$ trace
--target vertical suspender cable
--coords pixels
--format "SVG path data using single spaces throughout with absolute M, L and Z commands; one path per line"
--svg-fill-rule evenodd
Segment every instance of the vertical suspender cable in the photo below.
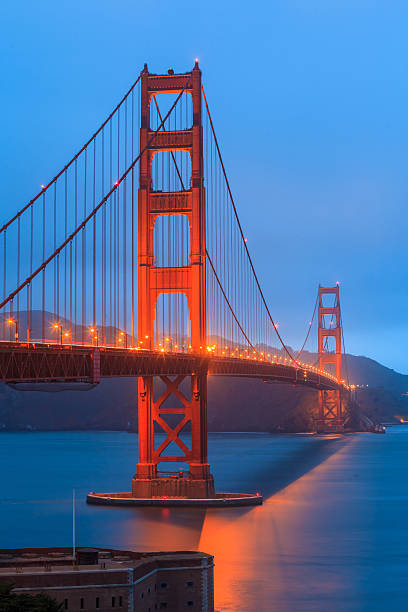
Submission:
M 117 190 L 115 190 L 113 194 L 113 238 L 114 236 L 113 245 L 113 323 L 114 343 L 116 347 L 116 296 L 116 273 L 117 269 L 116 264 L 116 246 L 117 240 L 116 231 L 117 213 L 116 215 L 117 197 Z
M 79 340 L 77 333 L 77 277 L 79 272 L 78 268 L 77 239 L 76 235 L 74 238 L 74 267 L 75 271 L 74 278 L 74 329 L 72 333 L 74 334 L 75 342 Z M 78 223 L 78 202 L 77 179 L 77 160 L 75 160 L 74 175 L 74 227 L 77 227 Z
M 3 240 L 3 273 L 3 301 L 6 297 L 7 293 L 7 276 L 6 272 L 7 258 L 7 230 L 5 230 Z M 3 337 L 5 340 L 6 332 L 6 319 L 4 314 L 3 316 Z
M 56 237 L 57 215 L 57 182 L 54 185 L 53 213 L 54 231 L 54 239 L 53 243 L 55 252 L 56 248 Z M 57 313 L 57 261 L 55 258 L 53 267 L 54 279 L 54 303 L 53 307 L 54 313 L 54 318 L 56 321 Z
M 109 208 L 110 215 L 109 224 L 109 323 L 110 321 L 109 330 L 109 344 L 113 343 L 112 337 L 113 315 L 113 236 L 113 207 L 114 197 L 109 200 L 110 203 Z M 113 179 L 113 131 L 112 120 L 110 123 L 110 149 L 109 158 L 110 180 L 109 188 L 112 189 Z
M 131 181 L 131 344 L 133 348 L 135 345 L 134 320 L 135 313 L 134 312 L 134 258 L 135 254 L 134 247 L 134 171 L 132 168 Z M 132 90 L 131 103 L 131 159 L 134 160 L 134 93 Z
M 17 265 L 17 285 L 20 286 L 20 277 L 21 255 L 21 219 L 19 216 L 18 221 L 18 242 Z M 20 330 L 20 295 L 18 292 L 17 297 L 17 325 Z
M 34 206 L 32 206 L 30 210 L 30 267 L 30 276 L 33 271 L 33 241 L 34 237 L 33 233 L 34 229 Z M 29 312 L 27 312 L 28 322 L 29 329 L 31 330 L 31 323 L 32 301 L 32 287 L 30 283 L 30 288 L 29 295 L 30 293 L 29 308 Z
M 86 289 L 87 291 L 86 282 L 86 275 L 87 277 L 86 268 L 86 228 L 84 225 L 82 232 L 82 294 L 81 298 L 82 302 L 82 319 L 81 323 L 82 327 L 82 342 L 85 343 L 88 339 L 85 334 L 86 334 Z M 86 214 L 87 206 L 86 208 L 87 188 L 87 149 L 85 149 L 84 174 L 84 201 L 83 205 L 84 219 L 86 218 Z
M 127 262 L 127 210 L 126 211 L 127 204 L 127 178 L 125 178 L 123 186 L 123 329 L 126 335 L 127 333 Z M 125 112 L 124 139 L 124 149 L 125 169 L 127 166 L 127 147 L 128 125 L 128 110 L 127 99 L 124 106 Z
M 102 248 L 101 277 L 102 299 L 102 340 L 104 345 L 106 345 L 106 203 L 104 203 L 102 211 Z M 101 156 L 101 194 L 104 195 L 105 171 L 105 131 L 103 128 L 101 137 L 102 141 L 101 146 L 102 151 Z
M 96 321 L 96 229 L 97 231 L 96 222 L 96 214 L 93 218 L 93 245 L 92 243 L 93 250 L 93 256 L 92 279 L 92 325 L 95 326 L 97 322 Z M 96 202 L 96 140 L 95 138 L 93 149 L 93 208 L 95 208 Z
M 67 254 L 67 249 L 64 249 L 64 325 L 66 325 L 67 319 Z M 67 174 L 67 170 L 64 174 L 65 182 L 64 186 L 65 190 L 64 207 L 65 205 L 64 232 L 64 239 L 66 239 L 68 234 L 68 220 L 67 216 L 68 212 L 68 195 Z
M 46 280 L 45 276 L 46 270 L 44 267 L 42 274 L 42 320 L 41 337 L 44 342 L 45 338 L 45 296 L 46 284 L 45 286 Z M 46 226 L 45 203 L 45 193 L 44 191 L 42 201 L 42 222 L 43 228 L 42 251 L 42 260 L 45 261 L 45 244 Z

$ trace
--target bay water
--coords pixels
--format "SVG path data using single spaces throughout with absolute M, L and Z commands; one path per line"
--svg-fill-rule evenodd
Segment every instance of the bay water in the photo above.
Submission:
M 117 548 L 140 551 L 171 550 L 200 550 L 215 555 L 215 608 L 223 612 L 293 612 L 396 611 L 408 609 L 408 427 L 396 426 L 388 429 L 386 435 L 356 434 L 343 436 L 277 435 L 249 433 L 209 434 L 209 458 L 218 491 L 261 492 L 265 500 L 262 506 L 244 509 L 130 508 L 98 507 L 85 504 L 88 491 L 129 491 L 137 459 L 137 435 L 123 432 L 36 432 L 0 434 L 0 548 L 70 546 L 72 542 L 72 488 L 76 493 L 77 545 Z

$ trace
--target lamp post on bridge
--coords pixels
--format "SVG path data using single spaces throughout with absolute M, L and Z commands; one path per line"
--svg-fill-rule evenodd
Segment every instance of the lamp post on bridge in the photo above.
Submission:
M 53 326 L 53 328 L 57 330 L 58 328 L 60 331 L 60 343 L 62 346 L 63 342 L 63 332 L 62 325 L 59 323 L 55 323 Z
M 18 342 L 19 337 L 18 328 L 18 322 L 16 319 L 10 318 L 7 321 L 9 325 L 15 324 L 15 342 Z
M 92 342 L 97 346 L 99 346 L 99 331 L 97 328 L 93 327 L 89 329 L 89 331 L 92 336 L 92 339 L 96 342 Z

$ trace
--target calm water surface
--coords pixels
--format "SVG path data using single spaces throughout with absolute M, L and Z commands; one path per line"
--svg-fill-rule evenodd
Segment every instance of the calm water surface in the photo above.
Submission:
M 110 508 L 87 506 L 84 498 L 89 490 L 102 491 L 129 490 L 137 454 L 137 435 L 116 432 L 0 433 L 0 547 L 71 545 L 71 488 L 76 487 L 78 544 L 145 550 L 197 549 L 215 554 L 216 610 L 255 612 L 301 612 L 386 611 L 408 610 L 408 427 L 390 428 L 385 436 L 368 434 L 326 438 L 304 435 L 212 434 L 209 438 L 209 453 L 218 491 L 261 491 L 265 497 L 265 505 L 248 510 L 152 509 Z

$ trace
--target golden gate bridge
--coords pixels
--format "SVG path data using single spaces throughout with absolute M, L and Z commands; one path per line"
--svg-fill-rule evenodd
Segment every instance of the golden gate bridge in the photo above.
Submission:
M 3 290 L 0 305 L 0 379 L 7 383 L 42 383 L 99 382 L 102 377 L 138 377 L 138 415 L 139 459 L 132 483 L 133 498 L 215 498 L 214 485 L 207 457 L 207 375 L 248 377 L 308 386 L 318 389 L 317 432 L 343 432 L 345 418 L 344 401 L 351 388 L 341 375 L 343 337 L 338 284 L 330 288 L 319 287 L 314 311 L 302 349 L 295 354 L 285 343 L 272 316 L 251 257 L 226 172 L 197 60 L 191 73 L 152 75 L 146 67 L 113 111 L 81 149 L 39 193 L 0 228 L 0 281 Z M 318 360 L 313 365 L 300 360 L 316 314 L 318 327 Z M 188 471 L 175 478 L 158 470 L 158 464 L 188 464 Z M 155 435 L 159 428 L 165 436 L 163 440 Z

